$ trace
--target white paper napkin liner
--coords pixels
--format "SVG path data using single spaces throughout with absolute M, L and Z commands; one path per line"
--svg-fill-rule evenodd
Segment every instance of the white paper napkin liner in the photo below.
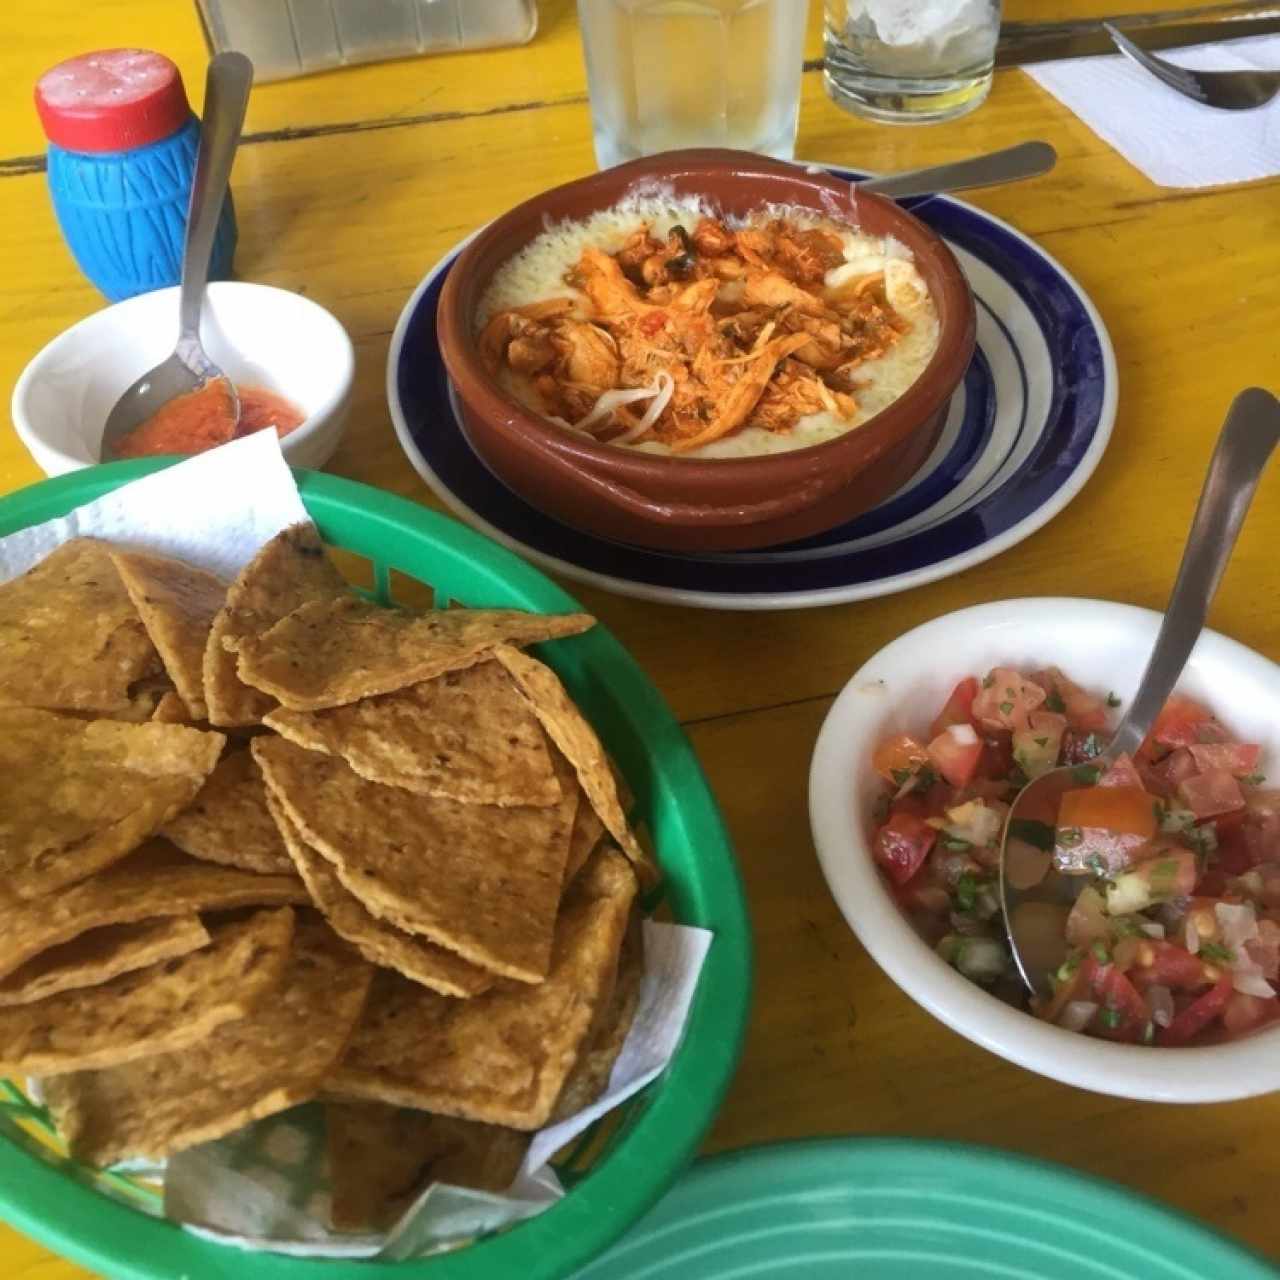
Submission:
M 79 536 L 92 536 L 120 544 L 177 557 L 230 581 L 266 542 L 286 527 L 309 519 L 275 433 L 262 430 L 127 484 L 59 518 L 21 530 L 0 540 L 0 583 L 24 573 L 66 541 Z

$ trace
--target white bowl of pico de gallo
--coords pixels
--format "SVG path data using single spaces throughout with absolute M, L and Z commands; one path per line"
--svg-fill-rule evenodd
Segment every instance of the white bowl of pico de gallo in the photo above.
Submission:
M 810 813 L 817 853 L 837 905 L 870 954 L 904 991 L 952 1029 L 1012 1062 L 1072 1085 L 1143 1101 L 1220 1102 L 1280 1090 L 1280 666 L 1216 632 L 1204 631 L 1172 699 L 1139 752 L 1106 771 L 1089 762 L 1103 749 L 1146 665 L 1161 615 L 1132 606 L 1084 599 L 1036 598 L 991 603 L 952 613 L 916 628 L 879 651 L 846 685 L 823 722 L 810 771 Z M 1075 766 L 1074 787 L 1012 835 L 1082 873 L 1082 892 L 1064 922 L 1063 957 L 1047 997 L 1029 1000 L 1015 976 L 999 911 L 998 852 L 1009 804 L 1025 781 L 1063 763 Z

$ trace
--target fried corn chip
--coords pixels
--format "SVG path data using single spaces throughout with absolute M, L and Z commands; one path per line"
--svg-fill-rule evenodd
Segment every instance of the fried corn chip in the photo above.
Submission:
M 149 843 L 117 865 L 48 898 L 27 902 L 0 900 L 0 978 L 6 978 L 43 953 L 67 943 L 85 933 L 111 925 L 130 924 L 160 916 L 264 906 L 307 905 L 311 901 L 302 882 L 294 876 L 263 876 L 190 860 L 159 840 Z
M 332 597 L 348 591 L 345 583 L 330 560 L 314 525 L 301 524 L 288 528 L 266 543 L 228 589 L 225 603 L 213 621 L 203 659 L 203 684 L 211 724 L 226 727 L 240 727 L 257 724 L 275 704 L 273 699 L 243 684 L 237 675 L 235 649 L 245 638 L 259 635 L 305 602 Z
M 515 679 L 551 739 L 574 766 L 583 790 L 608 831 L 631 860 L 642 885 L 647 889 L 659 883 L 660 874 L 656 866 L 638 843 L 628 824 L 611 764 L 594 730 L 570 698 L 559 679 L 546 665 L 508 645 L 498 645 L 493 654 Z
M 129 710 L 131 686 L 154 670 L 156 652 L 103 543 L 85 538 L 69 540 L 23 576 L 0 586 L 0 705 L 109 713 Z
M 604 836 L 604 824 L 574 777 L 573 785 L 579 791 L 579 801 L 570 838 L 569 854 L 566 864 L 564 882 L 566 886 L 575 878 Z
M 545 808 L 463 805 L 367 781 L 339 759 L 306 750 L 279 737 L 261 736 L 251 743 L 269 789 L 306 842 L 333 864 L 341 881 L 371 914 L 456 952 L 479 967 L 534 983 L 546 974 L 572 821 L 568 803 Z
M 384 1231 L 397 1221 L 429 1183 L 442 1183 L 498 1193 L 510 1188 L 531 1140 L 529 1133 L 375 1103 L 327 1103 L 325 1110 L 331 1191 L 330 1221 L 335 1231 Z
M 115 549 L 110 557 L 191 719 L 204 720 L 208 715 L 203 683 L 203 660 L 213 619 L 226 601 L 227 585 L 213 575 L 181 561 L 152 553 Z
M 23 899 L 44 895 L 83 878 L 125 856 L 193 798 L 216 763 L 225 737 L 183 726 L 80 719 L 39 710 L 0 708 L 0 884 Z
M 399 690 L 475 664 L 496 644 L 523 645 L 577 634 L 594 625 L 594 619 L 584 614 L 544 615 L 504 610 L 448 609 L 417 613 L 382 607 L 352 596 L 314 600 L 295 609 L 264 634 L 243 639 L 238 645 L 238 675 L 244 682 L 267 693 L 291 710 L 320 710 Z
M 462 998 L 476 995 L 493 984 L 493 975 L 446 949 L 404 931 L 370 914 L 356 897 L 345 888 L 331 864 L 308 846 L 274 797 L 268 802 L 289 854 L 316 904 L 334 931 L 354 946 L 370 963 L 394 970 L 442 994 Z
M 496 662 L 484 661 L 399 690 L 328 710 L 309 712 L 280 708 L 263 717 L 266 724 L 300 746 L 343 758 L 357 773 L 370 780 L 465 803 L 507 805 L 553 805 L 561 796 L 541 727 L 507 672 Z
M 247 747 L 229 752 L 222 758 L 190 805 L 161 827 L 161 834 L 194 858 L 265 874 L 293 874 L 295 869 L 267 806 L 266 791 L 259 767 Z
M 35 1003 L 0 1009 L 0 1075 L 46 1075 L 100 1069 L 182 1049 L 205 1039 L 217 1026 L 244 1017 L 281 983 L 294 926 L 292 909 L 284 908 L 216 927 L 209 946 L 153 966 L 126 973 L 98 986 L 63 992 Z
M 153 722 L 176 724 L 190 724 L 195 719 L 187 705 L 175 690 L 169 689 L 161 692 L 149 717 Z
M 617 977 L 610 999 L 601 1008 L 599 1017 L 588 1032 L 579 1056 L 566 1080 L 551 1117 L 552 1124 L 573 1115 L 591 1105 L 605 1092 L 615 1064 L 634 1020 L 638 1006 L 643 976 L 643 937 L 639 913 L 633 909 L 619 957 Z
M 496 989 L 468 1001 L 451 1001 L 385 970 L 379 972 L 364 1016 L 343 1059 L 327 1082 L 326 1091 L 341 1097 L 379 1101 L 525 1130 L 540 1128 L 548 1120 L 587 1035 L 615 985 L 621 944 L 636 892 L 636 879 L 625 858 L 611 850 L 600 850 L 569 889 L 557 927 L 554 959 L 546 981 L 533 987 Z
M 99 985 L 114 977 L 196 950 L 208 944 L 210 936 L 197 915 L 191 913 L 167 918 L 148 919 L 133 924 L 113 925 L 87 932 L 62 945 L 42 953 L 0 981 L 0 1006 L 27 1004 L 64 991 Z
M 250 1016 L 221 1026 L 193 1049 L 151 1056 L 120 1067 L 55 1077 L 43 1083 L 46 1100 L 75 1159 L 103 1167 L 128 1156 L 160 1158 L 221 1136 L 314 1097 L 322 1080 L 341 1054 L 365 1002 L 373 970 L 319 920 L 308 913 L 299 918 L 289 958 L 275 998 L 264 1000 Z

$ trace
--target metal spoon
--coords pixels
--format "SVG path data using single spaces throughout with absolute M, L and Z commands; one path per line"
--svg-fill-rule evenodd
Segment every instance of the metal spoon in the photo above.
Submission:
M 239 417 L 239 402 L 234 387 L 201 346 L 199 327 L 214 238 L 227 191 L 230 173 L 243 122 L 253 75 L 252 62 L 240 52 L 217 53 L 208 66 L 202 131 L 196 161 L 184 249 L 179 300 L 179 333 L 175 350 L 169 357 L 136 380 L 122 395 L 107 417 L 100 448 L 100 459 L 109 461 L 120 438 L 155 414 L 164 405 L 176 397 L 196 390 L 212 379 L 222 379 L 227 388 L 228 411 L 233 421 Z
M 1126 714 L 1105 751 L 1088 764 L 1104 770 L 1121 755 L 1132 755 L 1141 745 L 1176 684 L 1202 630 L 1209 607 L 1227 565 L 1265 464 L 1280 439 L 1280 400 L 1261 388 L 1250 388 L 1236 396 L 1219 437 L 1195 513 L 1174 588 L 1148 664 Z M 1000 857 L 1001 906 L 1014 960 L 1025 984 L 1034 994 L 1049 994 L 1049 976 L 1066 956 L 1065 924 L 1070 905 L 1088 881 L 1088 868 L 1059 869 L 1053 865 L 1053 856 L 1016 835 L 1019 821 L 1044 821 L 1044 813 L 1055 813 L 1061 792 L 1083 785 L 1074 773 L 1080 766 L 1061 766 L 1031 781 L 1017 794 L 1006 822 Z
M 1280 71 L 1239 70 L 1231 71 L 1202 71 L 1179 66 L 1144 49 L 1110 22 L 1102 22 L 1103 27 L 1119 51 L 1136 64 L 1182 95 L 1211 108 L 1236 111 L 1256 109 L 1272 101 L 1280 90 Z
M 1057 156 L 1054 148 L 1045 141 L 1029 141 L 1008 148 L 959 161 L 866 180 L 855 184 L 855 192 L 869 192 L 896 199 L 925 195 L 933 195 L 979 187 L 999 185 L 1045 174 L 1055 166 Z

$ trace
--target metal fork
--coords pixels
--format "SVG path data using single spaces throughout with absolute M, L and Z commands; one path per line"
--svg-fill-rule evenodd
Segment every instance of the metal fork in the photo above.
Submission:
M 1234 71 L 1197 71 L 1175 65 L 1143 49 L 1110 22 L 1103 22 L 1103 26 L 1121 53 L 1179 93 L 1206 106 L 1226 110 L 1250 110 L 1266 105 L 1280 92 L 1280 72 L 1244 70 Z

